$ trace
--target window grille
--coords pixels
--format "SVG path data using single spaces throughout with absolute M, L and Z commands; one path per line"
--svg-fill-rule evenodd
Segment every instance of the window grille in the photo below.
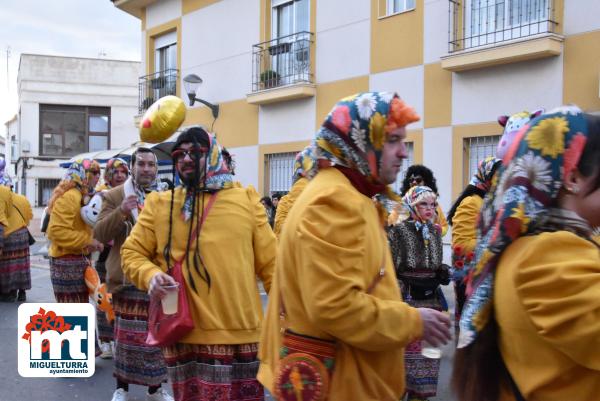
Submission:
M 60 183 L 60 179 L 38 179 L 38 207 L 43 206 L 47 206 L 49 200 L 55 187 Z
M 463 146 L 465 166 L 463 173 L 463 181 L 465 186 L 469 182 L 472 176 L 476 173 L 479 162 L 487 157 L 496 155 L 496 151 L 501 135 L 494 135 L 492 136 L 486 136 L 465 138 Z
M 283 153 L 269 154 L 265 155 L 265 172 L 268 172 L 265 176 L 265 188 L 267 188 L 270 195 L 277 192 L 288 192 L 292 185 L 292 177 L 295 158 L 297 152 L 287 152 Z

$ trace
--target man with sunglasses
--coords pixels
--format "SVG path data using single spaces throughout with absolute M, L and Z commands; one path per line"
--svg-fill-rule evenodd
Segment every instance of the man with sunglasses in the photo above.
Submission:
M 163 298 L 166 293 L 165 286 L 176 285 L 186 293 L 189 309 L 195 325 L 194 329 L 173 344 L 162 348 L 176 400 L 206 399 L 253 400 L 264 399 L 264 389 L 256 379 L 259 363 L 257 359 L 259 334 L 262 318 L 262 307 L 257 278 L 261 279 L 268 293 L 275 263 L 276 239 L 270 227 L 258 193 L 252 188 L 245 189 L 233 181 L 231 168 L 233 164 L 213 136 L 200 127 L 192 127 L 180 134 L 173 148 L 172 155 L 174 170 L 182 184 L 169 192 L 151 194 L 122 251 L 124 272 L 138 287 L 148 291 L 151 297 Z M 184 280 L 179 283 L 168 273 L 173 269 L 180 269 Z
M 149 386 L 146 399 L 150 401 L 172 401 L 173 399 L 161 386 L 167 379 L 165 360 L 159 347 L 146 346 L 148 296 L 145 291 L 141 291 L 124 278 L 120 253 L 122 246 L 144 206 L 148 194 L 161 188 L 157 178 L 158 168 L 156 155 L 149 149 L 140 147 L 133 153 L 131 161 L 131 175 L 123 184 L 105 192 L 101 211 L 93 232 L 102 243 L 114 242 L 106 262 L 108 292 L 113 293 L 113 307 L 115 311 L 115 368 L 114 375 L 117 382 L 112 401 L 128 401 L 129 384 Z

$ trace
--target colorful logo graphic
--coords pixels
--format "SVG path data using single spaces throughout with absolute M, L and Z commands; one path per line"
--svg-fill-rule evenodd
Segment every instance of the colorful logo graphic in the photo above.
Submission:
M 30 304 L 21 304 L 18 311 L 18 333 L 19 337 L 18 346 L 18 364 L 19 374 L 24 377 L 90 377 L 95 371 L 95 312 L 92 304 L 35 304 Z

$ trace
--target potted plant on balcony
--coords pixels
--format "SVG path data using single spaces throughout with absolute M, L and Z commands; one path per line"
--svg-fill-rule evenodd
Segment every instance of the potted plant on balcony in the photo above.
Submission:
M 260 74 L 260 79 L 261 85 L 263 89 L 267 89 L 277 87 L 279 84 L 280 79 L 279 74 L 275 71 L 269 69 L 264 71 Z
M 162 89 L 165 85 L 166 80 L 165 77 L 161 76 L 151 80 L 151 83 L 152 89 Z

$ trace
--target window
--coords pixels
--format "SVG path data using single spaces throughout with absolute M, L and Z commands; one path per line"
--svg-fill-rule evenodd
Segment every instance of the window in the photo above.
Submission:
M 496 151 L 501 135 L 494 135 L 492 136 L 486 136 L 465 138 L 463 144 L 464 158 L 463 181 L 463 185 L 466 186 L 472 176 L 476 173 L 479 162 L 487 157 L 496 155 Z
M 109 149 L 110 143 L 110 108 L 100 107 L 46 105 L 41 104 L 40 109 L 40 155 L 48 156 L 69 157 L 82 153 Z
M 406 146 L 408 155 L 408 157 L 403 160 L 400 172 L 398 175 L 396 180 L 392 187 L 395 192 L 399 194 L 401 193 L 402 185 L 407 170 L 410 166 L 414 164 L 414 146 L 412 142 L 405 142 Z
M 416 0 L 386 0 L 387 3 L 386 8 L 386 15 L 390 15 L 403 12 L 410 10 L 415 9 Z
M 60 179 L 37 179 L 38 185 L 38 207 L 47 206 L 49 200 L 55 187 L 60 183 Z
M 11 137 L 10 143 L 11 149 L 11 161 L 15 163 L 19 156 L 18 153 L 18 145 L 15 134 L 14 136 L 13 134 Z
M 177 69 L 177 31 L 173 31 L 154 38 L 155 56 L 154 68 L 156 72 L 172 69 Z
M 265 155 L 265 172 L 268 172 L 265 176 L 265 187 L 270 195 L 277 192 L 288 192 L 292 185 L 292 177 L 295 158 L 297 152 L 288 152 L 284 153 L 270 154 Z
M 299 32 L 305 31 L 309 31 L 309 0 L 272 0 L 272 39 L 279 38 Z

